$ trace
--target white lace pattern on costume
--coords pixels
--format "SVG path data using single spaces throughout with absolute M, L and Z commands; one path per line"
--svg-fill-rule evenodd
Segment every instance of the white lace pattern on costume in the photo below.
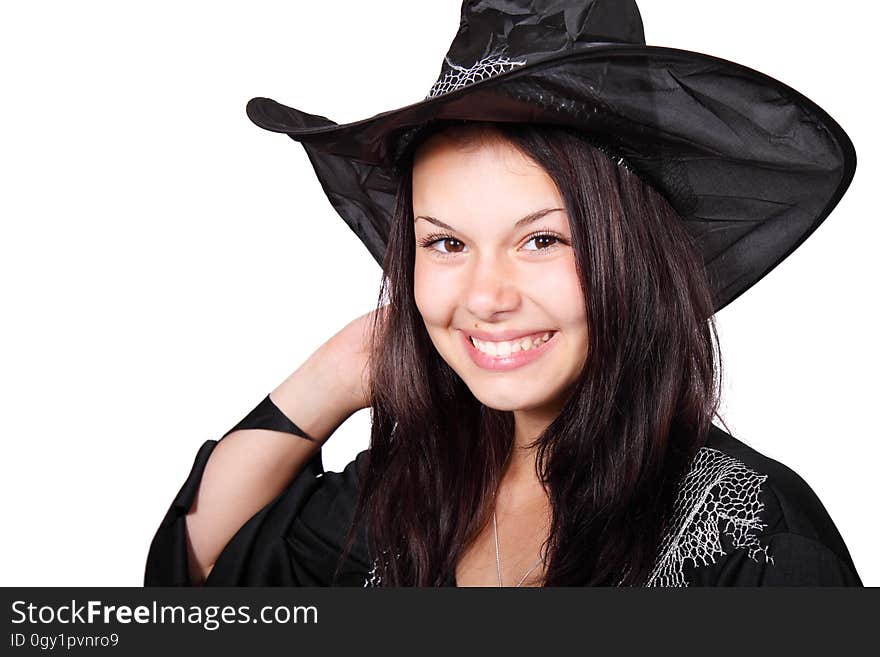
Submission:
M 463 87 L 511 70 L 516 67 L 526 64 L 525 60 L 514 61 L 503 55 L 490 55 L 481 59 L 468 68 L 453 64 L 447 56 L 446 61 L 450 68 L 432 87 L 427 98 L 431 98 L 451 92 Z
M 364 587 L 378 587 L 381 583 L 381 577 L 377 573 L 378 565 L 378 561 L 374 559 L 372 567 L 365 578 Z
M 765 505 L 759 500 L 762 485 L 768 476 L 756 472 L 738 460 L 712 448 L 703 447 L 698 452 L 677 496 L 670 527 L 661 544 L 658 558 L 645 584 L 649 587 L 687 587 L 688 583 L 684 576 L 684 565 L 689 559 L 695 566 L 704 566 L 712 564 L 725 553 L 721 543 L 722 534 L 729 537 L 734 548 L 748 549 L 748 557 L 758 562 L 758 555 L 762 555 L 767 562 L 774 563 L 765 546 L 761 545 L 756 535 L 765 527 L 759 516 Z M 374 560 L 373 567 L 367 576 L 364 587 L 381 586 L 381 577 L 377 574 L 378 560 Z
M 377 557 L 373 561 L 371 570 L 367 573 L 363 587 L 377 587 L 382 585 L 382 578 L 378 573 L 378 565 L 379 561 Z M 387 564 L 387 555 L 389 554 L 389 550 L 383 550 L 383 557 L 385 557 Z M 400 557 L 401 553 L 397 552 L 396 558 Z
M 766 526 L 759 518 L 764 506 L 759 499 L 760 488 L 768 476 L 759 474 L 738 460 L 717 450 L 705 447 L 699 450 L 678 494 L 669 531 L 662 542 L 658 559 L 646 582 L 645 586 L 688 587 L 682 568 L 689 559 L 698 567 L 712 564 L 725 553 L 720 541 L 722 533 L 729 537 L 734 548 L 748 549 L 748 557 L 757 562 L 759 553 L 772 565 L 773 559 L 756 536 Z

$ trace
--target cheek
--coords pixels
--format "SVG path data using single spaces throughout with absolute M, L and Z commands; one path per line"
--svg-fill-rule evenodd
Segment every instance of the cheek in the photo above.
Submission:
M 538 279 L 540 287 L 540 291 L 546 307 L 560 324 L 570 330 L 575 329 L 585 330 L 586 324 L 586 311 L 584 297 L 574 260 L 575 259 L 560 261 L 557 266 L 550 269 Z
M 548 311 L 552 313 L 559 326 L 565 333 L 567 347 L 573 358 L 572 364 L 578 363 L 578 371 L 582 368 L 589 354 L 589 331 L 584 293 L 575 267 L 573 262 L 570 267 L 561 268 L 552 279 L 553 288 L 548 290 L 547 305 Z
M 426 325 L 439 325 L 449 321 L 454 309 L 451 286 L 431 267 L 430 263 L 426 263 L 417 257 L 414 272 L 414 299 L 417 307 Z

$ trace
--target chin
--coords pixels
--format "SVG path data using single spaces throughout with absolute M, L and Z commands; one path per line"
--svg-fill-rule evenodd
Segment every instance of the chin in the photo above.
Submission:
M 507 394 L 496 386 L 494 390 L 487 390 L 485 386 L 473 386 L 465 381 L 472 393 L 484 406 L 500 411 L 527 411 L 544 407 L 555 403 L 556 398 L 540 394 L 531 394 L 527 391 L 520 390 Z

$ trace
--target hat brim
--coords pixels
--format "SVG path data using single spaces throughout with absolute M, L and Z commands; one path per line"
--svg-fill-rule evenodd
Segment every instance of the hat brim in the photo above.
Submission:
M 248 118 L 263 129 L 286 134 L 302 144 L 332 205 L 382 265 L 397 184 L 391 164 L 397 139 L 406 130 L 434 119 L 455 119 L 549 123 L 574 127 L 605 143 L 670 200 L 701 249 L 713 291 L 717 312 L 762 278 L 793 251 L 822 223 L 844 194 L 855 172 L 856 156 L 853 144 L 841 127 L 818 105 L 783 83 L 748 67 L 701 53 L 664 47 L 616 44 L 593 47 L 528 64 L 438 96 L 345 125 L 263 98 L 253 98 L 247 105 Z

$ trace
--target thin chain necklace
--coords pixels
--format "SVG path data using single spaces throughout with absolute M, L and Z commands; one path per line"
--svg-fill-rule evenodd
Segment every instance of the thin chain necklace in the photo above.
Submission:
M 496 563 L 498 579 L 498 586 L 503 587 L 501 574 L 500 553 L 497 526 L 497 520 L 495 511 L 493 509 L 493 524 L 496 555 Z M 515 586 L 520 587 L 522 583 L 530 573 L 534 571 L 537 566 L 543 561 L 542 557 L 539 557 L 535 564 L 527 571 Z

